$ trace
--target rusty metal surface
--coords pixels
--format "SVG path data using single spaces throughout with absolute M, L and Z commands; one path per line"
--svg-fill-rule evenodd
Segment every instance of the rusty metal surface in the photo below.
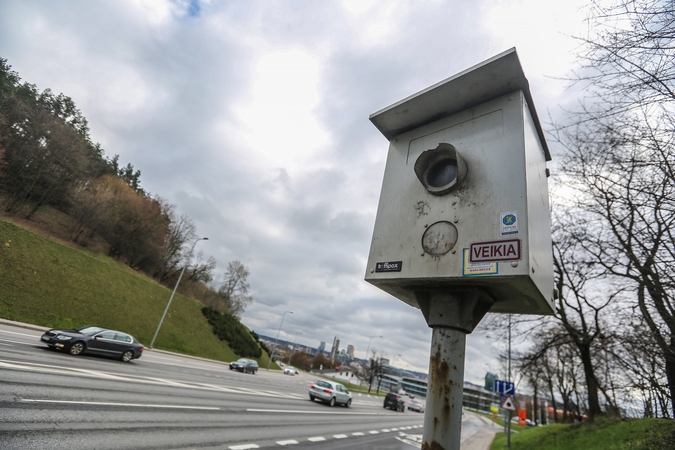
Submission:
M 463 384 L 466 332 L 455 329 L 436 326 L 433 330 L 427 399 L 425 415 L 423 441 L 422 450 L 460 450 L 461 434 Z

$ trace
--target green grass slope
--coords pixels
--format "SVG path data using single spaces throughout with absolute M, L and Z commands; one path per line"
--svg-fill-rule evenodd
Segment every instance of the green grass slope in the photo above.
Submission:
M 168 289 L 108 257 L 68 247 L 0 219 L 0 317 L 50 327 L 71 327 L 92 324 L 128 331 L 145 345 L 149 344 L 171 293 Z M 153 347 L 223 361 L 231 361 L 238 358 L 226 343 L 216 337 L 201 310 L 203 305 L 178 293 L 174 299 Z M 258 362 L 263 367 L 267 366 L 268 358 L 265 352 Z
M 590 450 L 670 450 L 675 449 L 675 421 L 664 419 L 643 419 L 623 420 L 600 419 L 592 423 L 565 425 L 554 424 L 541 427 L 533 427 L 525 429 L 511 435 L 511 450 L 575 450 L 579 449 Z M 500 432 L 492 443 L 491 450 L 501 450 L 507 448 L 506 436 Z

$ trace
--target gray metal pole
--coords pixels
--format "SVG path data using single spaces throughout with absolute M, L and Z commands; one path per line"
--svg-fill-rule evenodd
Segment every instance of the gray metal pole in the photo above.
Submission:
M 512 316 L 509 314 L 508 319 L 508 361 L 507 365 L 508 375 L 507 381 L 512 382 L 511 375 L 511 320 Z M 507 449 L 511 449 L 511 423 L 512 415 L 511 411 L 507 411 Z M 515 397 L 513 400 L 515 404 Z
M 285 311 L 282 316 L 275 341 L 275 348 L 272 349 L 272 354 L 271 352 L 270 358 L 268 362 L 267 370 L 269 370 L 276 348 L 278 345 L 278 339 L 283 323 L 284 318 L 287 313 L 289 313 L 293 314 L 293 312 L 291 311 Z
M 429 326 L 433 329 L 427 398 L 425 413 L 422 449 L 460 450 L 463 394 L 463 383 L 466 334 L 471 333 L 494 302 L 490 296 L 481 291 L 473 290 L 466 291 L 456 290 L 451 292 L 446 290 L 432 289 L 428 291 L 416 291 L 416 299 Z
M 428 389 L 425 414 L 422 448 L 435 448 L 447 450 L 460 450 L 465 350 L 466 332 L 457 329 L 442 327 L 434 327 L 432 339 Z M 435 447 L 432 443 L 439 445 Z
M 158 325 L 148 348 L 152 349 L 156 338 L 165 318 L 175 294 L 181 280 L 186 267 L 186 265 L 184 265 L 180 273 L 179 277 L 168 302 Z M 188 258 L 191 258 L 192 253 L 197 242 L 204 240 L 209 240 L 205 236 L 204 238 L 200 238 L 194 241 L 189 253 Z

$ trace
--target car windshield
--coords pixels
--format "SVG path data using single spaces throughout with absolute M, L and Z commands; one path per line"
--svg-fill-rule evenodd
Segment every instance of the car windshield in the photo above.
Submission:
M 75 330 L 83 334 L 90 335 L 90 336 L 105 330 L 104 328 L 98 327 L 89 326 L 85 326 L 85 327 L 76 328 Z
M 241 363 L 249 363 L 249 360 L 244 358 L 241 358 L 236 361 L 236 362 Z
M 324 388 L 332 388 L 334 387 L 330 384 L 326 382 L 320 380 L 316 382 L 317 385 Z

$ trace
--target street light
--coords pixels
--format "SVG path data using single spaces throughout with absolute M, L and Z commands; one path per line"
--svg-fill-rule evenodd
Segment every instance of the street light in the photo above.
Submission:
M 368 354 L 370 346 L 371 341 L 373 337 L 383 338 L 383 336 L 379 336 L 375 335 L 374 336 L 370 336 L 366 353 L 366 362 L 370 361 L 369 360 Z
M 298 335 L 304 334 L 303 333 L 298 331 L 295 336 L 292 342 L 292 349 L 289 355 L 288 363 L 290 366 L 291 360 L 291 358 L 294 353 L 295 347 L 295 343 Z
M 272 353 L 268 362 L 268 365 L 267 370 L 269 370 L 269 368 L 273 359 L 274 353 L 275 355 L 276 348 L 278 345 L 278 339 L 280 331 L 281 330 L 285 315 L 288 313 L 293 314 L 293 312 L 291 311 L 285 311 L 282 316 L 282 318 L 280 324 L 275 341 L 275 348 L 273 348 Z
M 153 345 L 161 326 L 170 306 L 170 305 L 175 294 L 184 272 L 187 264 L 182 267 L 179 277 L 164 311 L 157 328 L 155 332 L 149 347 L 151 350 L 153 347 Z M 188 262 L 192 255 L 196 243 L 202 240 L 208 240 L 208 237 L 204 237 L 195 240 L 192 245 L 190 251 L 188 255 Z

